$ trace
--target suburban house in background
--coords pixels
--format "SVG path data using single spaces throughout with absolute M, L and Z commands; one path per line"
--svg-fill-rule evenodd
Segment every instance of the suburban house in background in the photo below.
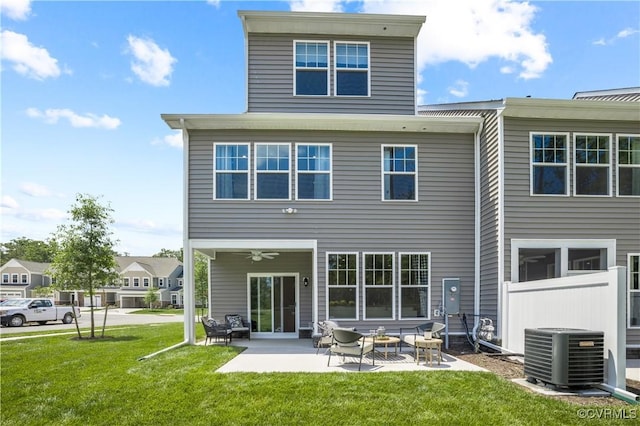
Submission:
M 626 324 L 626 347 L 640 347 L 640 270 L 640 96 L 637 88 L 605 92 L 579 93 L 572 99 L 507 98 L 491 101 L 417 107 L 416 39 L 425 16 L 240 11 L 246 46 L 247 112 L 240 114 L 162 114 L 169 127 L 182 130 L 184 145 L 184 204 L 185 318 L 194 317 L 194 252 L 209 256 L 210 315 L 218 319 L 234 312 L 253 322 L 252 337 L 293 337 L 329 318 L 364 331 L 382 326 L 395 331 L 431 320 L 442 321 L 451 282 L 456 282 L 458 313 L 468 315 L 472 328 L 481 316 L 494 320 L 498 344 L 506 335 L 508 326 L 504 312 L 505 284 L 548 283 L 618 267 L 627 272 L 614 285 L 625 285 L 626 299 L 615 311 Z M 463 334 L 466 330 L 457 315 L 449 320 L 449 334 Z M 185 321 L 185 341 L 195 342 L 195 322 Z M 536 314 L 546 316 L 545 306 L 539 306 Z
M 120 276 L 119 282 L 108 286 L 102 287 L 95 293 L 93 302 L 80 291 L 54 291 L 54 297 L 59 304 L 78 304 L 78 306 L 92 306 L 116 305 L 123 308 L 132 308 L 147 307 L 144 301 L 145 294 L 151 288 L 157 290 L 159 298 L 158 303 L 164 306 L 183 306 L 183 269 L 182 262 L 175 258 L 139 256 L 115 256 Z M 0 294 L 1 298 L 26 297 L 32 297 L 39 287 L 47 287 L 51 285 L 52 279 L 46 272 L 50 265 L 49 263 L 30 262 L 17 259 L 12 259 L 0 268 L 0 274 L 2 281 L 0 288 Z

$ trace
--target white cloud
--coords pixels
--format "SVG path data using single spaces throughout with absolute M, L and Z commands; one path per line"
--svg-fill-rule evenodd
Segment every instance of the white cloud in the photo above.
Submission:
M 173 65 L 177 61 L 170 53 L 167 49 L 161 49 L 153 40 L 141 38 L 130 35 L 127 37 L 128 47 L 128 52 L 133 55 L 133 60 L 131 64 L 132 71 L 144 82 L 154 86 L 168 86 L 170 83 L 169 79 L 173 71 Z
M 29 16 L 31 12 L 31 0 L 3 0 L 0 3 L 0 12 L 4 15 L 11 19 L 16 20 L 26 20 Z
M 165 136 L 161 138 L 154 139 L 151 143 L 153 145 L 167 145 L 171 147 L 182 149 L 183 147 L 183 139 L 181 130 L 175 130 L 174 133 Z
M 62 118 L 67 119 L 72 127 L 81 128 L 98 128 L 112 130 L 118 128 L 121 123 L 120 119 L 106 115 L 99 116 L 91 113 L 86 113 L 83 115 L 78 114 L 69 109 L 48 109 L 44 111 L 41 111 L 35 108 L 30 108 L 25 111 L 29 117 L 42 119 L 49 124 L 55 124 Z
M 363 0 L 363 10 L 368 13 L 386 13 L 393 14 L 426 15 L 427 19 L 421 30 L 418 40 L 418 63 L 420 73 L 427 67 L 450 61 L 459 61 L 472 68 L 492 58 L 496 58 L 506 62 L 518 72 L 519 77 L 527 79 L 540 77 L 552 62 L 545 36 L 531 28 L 538 8 L 526 2 L 522 3 L 509 0 L 461 0 L 457 1 L 441 0 L 404 1 L 382 0 Z
M 126 230 L 143 233 L 147 233 L 161 235 L 177 234 L 182 232 L 181 227 L 172 225 L 160 224 L 152 220 L 144 219 L 123 219 L 121 220 L 117 220 L 114 226 L 122 230 Z
M 455 86 L 452 86 L 447 89 L 450 94 L 454 96 L 459 98 L 466 97 L 468 94 L 468 89 L 469 83 L 463 80 L 457 80 L 454 85 Z
M 0 207 L 2 207 L 10 209 L 18 209 L 19 205 L 17 201 L 12 197 L 7 195 L 3 195 L 0 202 Z
M 635 34 L 640 33 L 640 30 L 630 28 L 626 28 L 622 30 L 617 34 L 618 39 L 619 38 L 625 38 L 631 36 Z
M 211 5 L 217 8 L 220 6 L 220 1 L 222 0 L 207 0 L 207 4 Z
M 6 30 L 0 34 L 0 43 L 2 46 L 0 53 L 2 59 L 7 61 L 13 63 L 13 69 L 18 73 L 34 79 L 41 80 L 48 78 L 57 78 L 61 73 L 57 59 L 53 58 L 46 49 L 34 46 L 25 35 Z
M 20 185 L 20 191 L 27 195 L 34 197 L 49 197 L 53 195 L 51 191 L 46 187 L 42 185 L 34 183 L 29 182 L 25 182 Z
M 634 35 L 640 33 L 640 30 L 631 28 L 626 28 L 619 31 L 615 36 L 608 38 L 601 38 L 597 40 L 592 43 L 593 45 L 604 46 L 610 45 L 614 44 L 617 40 L 626 38 Z
M 68 217 L 67 213 L 58 209 L 52 208 L 27 209 L 15 208 L 8 208 L 3 206 L 2 211 L 3 215 L 14 217 L 14 218 L 36 223 L 41 225 L 41 222 L 59 222 L 64 220 Z
M 343 7 L 340 0 L 293 0 L 288 2 L 292 11 L 301 11 L 324 12 L 343 12 Z

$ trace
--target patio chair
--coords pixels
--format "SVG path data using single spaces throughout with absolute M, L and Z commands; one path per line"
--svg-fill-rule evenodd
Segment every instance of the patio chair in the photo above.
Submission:
M 323 321 L 318 323 L 318 327 L 320 334 L 314 341 L 314 345 L 317 349 L 316 355 L 318 354 L 321 347 L 329 347 L 332 342 L 332 332 L 334 328 L 339 328 L 338 322 L 333 321 Z
M 232 339 L 232 331 L 226 324 L 222 324 L 211 318 L 207 319 L 203 317 L 201 320 L 206 333 L 205 346 L 206 346 L 208 342 L 213 342 L 214 338 L 216 342 L 222 338 L 227 346 Z
M 363 334 L 355 331 L 339 328 L 334 328 L 332 334 L 332 342 L 329 348 L 329 356 L 327 366 L 331 365 L 330 364 L 332 354 L 341 355 L 343 356 L 343 363 L 345 356 L 359 357 L 359 366 L 358 371 L 361 371 L 362 359 L 365 354 L 374 351 L 374 340 L 367 341 Z M 372 356 L 372 365 L 375 365 L 375 356 Z
M 441 331 L 445 329 L 445 324 L 437 322 L 428 322 L 417 326 L 410 329 L 412 332 L 405 335 L 403 332 L 403 328 L 400 329 L 400 352 L 402 349 L 402 343 L 404 342 L 410 346 L 414 346 L 415 336 L 419 335 L 423 335 L 425 331 L 429 331 L 432 333 L 432 337 L 437 339 L 441 337 L 440 336 Z
M 237 314 L 228 314 L 224 316 L 227 324 L 231 329 L 232 333 L 238 336 L 246 336 L 250 341 L 251 333 L 251 323 L 243 319 L 241 315 Z

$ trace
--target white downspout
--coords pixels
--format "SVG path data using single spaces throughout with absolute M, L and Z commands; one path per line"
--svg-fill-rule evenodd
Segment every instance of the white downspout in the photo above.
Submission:
M 475 221 L 474 226 L 475 230 L 474 243 L 474 306 L 474 323 L 472 336 L 476 336 L 476 332 L 479 325 L 480 305 L 480 252 L 481 246 L 480 242 L 481 238 L 481 188 L 481 172 L 480 168 L 481 164 L 480 156 L 481 150 L 480 151 L 481 140 L 484 124 L 484 120 L 480 122 L 478 130 L 475 135 L 474 148 L 474 154 L 475 158 L 474 165 L 475 195 Z

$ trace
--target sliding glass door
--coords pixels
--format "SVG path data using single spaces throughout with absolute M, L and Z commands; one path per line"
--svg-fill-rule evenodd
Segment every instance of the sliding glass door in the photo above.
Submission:
M 297 330 L 296 324 L 297 312 L 296 308 L 297 300 L 296 288 L 297 276 L 293 275 L 274 275 L 250 274 L 249 279 L 250 306 L 251 320 L 255 322 L 258 333 L 284 334 L 289 333 L 295 334 Z

